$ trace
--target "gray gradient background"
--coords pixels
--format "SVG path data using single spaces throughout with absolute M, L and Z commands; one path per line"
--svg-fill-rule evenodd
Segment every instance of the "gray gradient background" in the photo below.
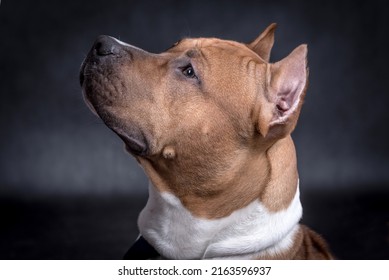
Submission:
M 80 65 L 98 34 L 108 34 L 152 52 L 161 52 L 182 37 L 211 36 L 246 42 L 251 41 L 270 23 L 277 22 L 276 40 L 271 61 L 280 60 L 301 43 L 307 43 L 309 47 L 310 84 L 301 116 L 296 130 L 293 134 L 298 154 L 302 201 L 304 206 L 304 222 L 322 234 L 326 238 L 337 257 L 351 259 L 389 259 L 389 147 L 388 116 L 389 94 L 387 85 L 389 76 L 388 58 L 389 10 L 385 1 L 285 1 L 281 0 L 265 1 L 117 1 L 79 1 L 5 0 L 0 5 L 0 219 L 0 259 L 120 259 L 138 234 L 136 218 L 147 197 L 147 180 L 142 170 L 132 158 L 125 153 L 122 142 L 88 110 L 83 101 L 78 79 Z
M 0 91 L 1 95 L 0 110 L 1 137 L 0 142 L 0 193 L 46 194 L 87 193 L 145 193 L 147 180 L 135 161 L 125 153 L 121 141 L 88 111 L 82 100 L 78 79 L 79 66 L 97 35 L 108 34 L 152 52 L 160 52 L 182 37 L 211 36 L 248 42 L 272 22 L 279 23 L 271 61 L 280 60 L 301 43 L 308 43 L 309 50 L 310 85 L 298 126 L 293 135 L 297 146 L 301 183 L 313 188 L 337 188 L 368 187 L 372 185 L 387 186 L 389 181 L 388 112 L 389 93 L 387 88 L 388 70 L 388 37 L 389 33 L 388 8 L 384 1 L 202 1 L 71 1 L 14 1 L 2 1 L 0 8 Z

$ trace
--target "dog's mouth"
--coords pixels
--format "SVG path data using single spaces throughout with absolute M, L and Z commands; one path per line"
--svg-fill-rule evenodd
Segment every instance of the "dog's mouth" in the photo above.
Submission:
M 83 94 L 84 100 L 87 106 L 92 112 L 104 122 L 104 124 L 119 136 L 125 144 L 126 150 L 131 154 L 135 156 L 146 156 L 149 152 L 149 148 L 148 139 L 142 129 L 138 125 L 133 122 L 121 118 L 117 113 L 111 112 L 112 108 L 116 108 L 111 106 L 104 106 L 104 101 L 100 104 L 99 100 L 96 100 L 96 95 L 90 94 L 90 89 L 88 85 L 88 81 L 86 81 L 84 76 L 83 69 L 81 69 L 80 74 L 80 82 L 83 89 Z
M 80 67 L 79 80 L 82 89 L 85 102 L 91 111 L 101 118 L 106 125 L 121 138 L 125 145 L 128 152 L 135 156 L 147 156 L 149 152 L 149 139 L 142 128 L 133 120 L 129 119 L 128 115 L 122 112 L 124 107 L 123 103 L 126 101 L 121 92 L 124 88 L 121 88 L 122 84 L 117 82 L 118 78 L 115 68 L 116 64 L 120 63 L 121 59 L 126 59 L 125 52 L 122 45 L 118 43 L 116 39 L 108 36 L 99 36 L 92 48 Z
M 122 140 L 125 144 L 126 150 L 130 153 L 136 156 L 146 156 L 148 152 L 148 147 L 147 140 L 143 133 L 140 130 L 136 129 L 132 129 L 128 131 L 121 129 L 123 128 L 115 127 L 110 127 Z
M 86 81 L 84 72 L 86 63 L 84 62 L 81 68 L 79 77 L 81 86 L 83 87 L 83 92 L 84 100 L 87 105 L 92 112 L 97 116 L 102 119 L 105 124 L 116 134 L 120 137 L 125 144 L 126 150 L 131 154 L 135 156 L 146 156 L 148 153 L 148 142 L 146 137 L 144 133 L 135 125 L 123 125 L 128 122 L 121 121 L 107 110 L 104 106 L 99 106 L 97 101 L 88 94 L 88 81 Z

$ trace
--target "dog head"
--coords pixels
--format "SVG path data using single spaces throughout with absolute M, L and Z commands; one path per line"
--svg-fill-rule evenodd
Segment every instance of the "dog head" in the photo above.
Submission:
M 290 134 L 295 127 L 300 111 L 307 83 L 306 46 L 302 45 L 281 61 L 269 64 L 270 51 L 273 45 L 275 24 L 271 24 L 259 37 L 249 44 L 211 38 L 183 39 L 161 54 L 152 54 L 108 36 L 98 37 L 82 66 L 80 77 L 85 99 L 90 108 L 124 141 L 127 151 L 134 155 L 158 190 L 174 192 L 186 205 L 199 215 L 209 216 L 209 211 L 196 208 L 199 199 L 206 197 L 217 197 L 226 192 L 235 192 L 229 186 L 236 184 L 237 173 L 241 175 L 250 158 L 263 156 L 263 165 L 266 170 L 266 150 L 278 140 Z M 254 174 L 260 180 L 266 180 L 266 171 Z M 232 205 L 223 213 L 234 211 Z

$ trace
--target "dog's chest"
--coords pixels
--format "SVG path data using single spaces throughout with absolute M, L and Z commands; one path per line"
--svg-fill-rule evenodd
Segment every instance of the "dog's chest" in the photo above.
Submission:
M 266 250 L 274 251 L 287 249 L 293 241 L 290 236 L 301 217 L 302 213 L 298 189 L 292 202 L 285 210 L 271 213 L 257 200 L 225 217 L 211 220 L 195 217 L 184 207 L 179 199 L 172 194 L 167 192 L 159 193 L 150 182 L 149 193 L 149 199 L 146 206 L 142 211 L 138 221 L 141 235 L 163 256 L 170 259 L 202 259 L 206 258 L 245 257 L 257 254 Z

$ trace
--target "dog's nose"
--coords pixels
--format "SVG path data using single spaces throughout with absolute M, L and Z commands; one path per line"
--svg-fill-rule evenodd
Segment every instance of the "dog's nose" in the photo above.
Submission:
M 105 56 L 118 54 L 120 51 L 120 44 L 113 38 L 109 36 L 104 35 L 100 35 L 96 40 L 93 47 L 97 56 Z

